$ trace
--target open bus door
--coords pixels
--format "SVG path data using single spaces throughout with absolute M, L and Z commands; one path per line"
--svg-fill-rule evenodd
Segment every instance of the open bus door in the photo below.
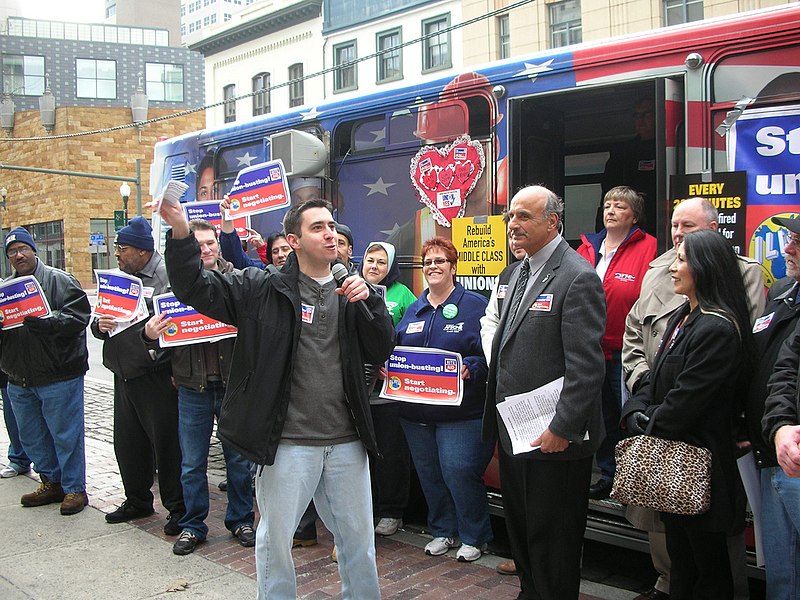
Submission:
M 633 83 L 601 86 L 509 100 L 509 138 L 510 190 L 516 190 L 526 185 L 541 183 L 563 197 L 565 202 L 564 237 L 574 247 L 580 244 L 580 234 L 596 232 L 598 212 L 604 191 L 616 185 L 628 185 L 646 194 L 646 202 L 651 203 L 652 220 L 645 229 L 659 240 L 659 253 L 672 246 L 669 234 L 670 205 L 667 201 L 667 181 L 683 164 L 683 80 L 661 79 Z M 643 551 L 647 549 L 647 534 L 632 527 L 624 517 L 624 507 L 612 500 L 590 501 L 586 537 Z M 632 180 L 609 180 L 607 167 L 619 153 L 628 155 Z M 489 495 L 493 512 L 502 513 L 502 490 L 491 489 Z M 646 118 L 652 125 L 652 137 L 638 135 L 644 129 L 636 123 Z M 485 478 L 490 488 L 500 488 L 491 464 Z
M 660 79 L 634 83 L 581 89 L 509 100 L 510 178 L 512 190 L 539 182 L 562 196 L 565 202 L 564 236 L 574 248 L 579 244 L 581 234 L 594 232 L 602 226 L 598 214 L 604 192 L 616 185 L 628 185 L 644 194 L 649 219 L 644 228 L 658 239 L 660 252 L 671 246 L 669 238 L 669 207 L 666 200 L 668 177 L 676 172 L 682 153 L 682 141 L 679 136 L 682 125 L 683 86 L 681 80 Z M 642 130 L 650 130 L 649 137 L 642 135 Z

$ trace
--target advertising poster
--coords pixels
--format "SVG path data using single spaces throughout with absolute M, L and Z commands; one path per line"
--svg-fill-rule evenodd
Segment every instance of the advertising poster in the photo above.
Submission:
M 144 297 L 145 289 L 140 278 L 115 270 L 95 270 L 98 287 L 97 290 L 97 298 L 93 313 L 94 316 L 109 316 L 119 323 L 130 321 L 136 318 L 140 312 L 140 304 L 144 304 Z
M 162 294 L 153 297 L 155 315 L 165 314 L 169 316 L 171 323 L 169 327 L 159 338 L 159 346 L 164 347 L 179 346 L 205 342 L 211 342 L 235 336 L 237 332 L 236 327 L 221 322 L 199 313 L 193 308 L 180 302 L 173 294 Z
M 396 346 L 386 364 L 387 374 L 380 396 L 384 399 L 445 406 L 460 406 L 463 396 L 463 383 L 461 377 L 462 359 L 461 354 L 437 349 Z
M 47 300 L 38 282 L 32 275 L 14 278 L 8 281 L 0 282 L 0 321 L 3 330 L 13 329 L 22 325 L 25 317 L 50 317 L 52 313 Z
M 290 194 L 282 161 L 278 159 L 249 167 L 239 171 L 232 187 L 228 193 L 230 208 L 227 212 L 228 219 L 232 219 L 287 208 L 290 204 Z
M 771 221 L 773 216 L 792 216 L 800 211 L 800 104 L 779 107 L 753 108 L 745 110 L 729 130 L 727 141 L 728 169 L 747 172 L 747 219 L 746 230 L 747 254 L 761 263 L 768 286 L 786 275 L 784 251 L 786 232 Z
M 718 230 L 730 242 L 737 254 L 743 255 L 747 254 L 746 233 L 747 195 L 747 174 L 741 170 L 736 172 L 724 172 L 713 174 L 710 179 L 704 182 L 701 174 L 673 175 L 671 179 L 672 205 L 673 210 L 681 201 L 695 197 L 703 197 L 713 204 L 718 210 Z
M 221 222 L 222 216 L 218 201 L 207 201 L 203 202 L 188 202 L 183 204 L 184 210 L 189 221 L 196 219 L 206 220 L 214 225 L 217 231 L 218 237 L 221 232 Z M 238 235 L 242 239 L 247 239 L 249 235 L 246 229 L 250 227 L 250 221 L 249 217 L 240 217 L 233 221 L 234 228 Z

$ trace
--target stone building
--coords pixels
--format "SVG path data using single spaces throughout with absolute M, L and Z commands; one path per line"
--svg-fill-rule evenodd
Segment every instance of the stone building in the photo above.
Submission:
M 75 274 L 85 288 L 93 287 L 93 268 L 116 267 L 113 255 L 114 211 L 123 210 L 120 181 L 15 170 L 11 166 L 135 178 L 136 160 L 140 161 L 142 205 L 150 200 L 149 173 L 154 144 L 161 137 L 171 137 L 202 128 L 205 119 L 202 111 L 137 127 L 78 136 L 82 132 L 110 129 L 132 123 L 131 97 L 140 86 L 149 99 L 148 119 L 168 116 L 188 108 L 203 107 L 203 63 L 201 55 L 183 48 L 169 46 L 166 30 L 108 25 L 87 25 L 9 18 L 6 35 L 0 35 L 0 60 L 2 64 L 4 120 L 8 118 L 9 100 L 13 105 L 13 126 L 0 136 L 0 187 L 6 190 L 5 207 L 0 209 L 3 231 L 22 225 L 34 234 L 42 260 Z M 44 129 L 38 100 L 47 94 L 46 87 L 55 98 L 55 119 L 51 134 Z M 129 216 L 137 214 L 137 185 L 130 182 Z M 2 258 L 2 275 L 9 273 L 8 260 Z

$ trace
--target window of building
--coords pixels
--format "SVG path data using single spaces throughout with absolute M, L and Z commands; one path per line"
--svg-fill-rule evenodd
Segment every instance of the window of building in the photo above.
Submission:
M 108 18 L 112 17 L 116 15 L 116 3 L 109 5 L 106 8 L 106 18 Z
M 230 13 L 224 13 L 223 18 L 224 16 L 224 22 L 227 22 L 231 20 L 232 16 Z
M 509 15 L 502 15 L 497 18 L 498 50 L 498 58 L 501 59 L 509 58 L 511 56 L 510 39 L 510 26 Z
M 217 20 L 217 14 L 215 13 L 211 15 L 211 24 L 215 24 Z
M 299 106 L 304 104 L 304 82 L 302 78 L 303 76 L 303 63 L 297 63 L 290 66 L 288 70 L 288 75 L 291 82 L 289 88 L 289 106 L 292 107 Z
M 63 220 L 42 223 L 26 226 L 33 237 L 37 246 L 37 254 L 42 261 L 46 264 L 63 270 L 65 268 L 64 249 Z
M 551 41 L 551 47 L 561 47 L 582 42 L 582 30 L 581 9 L 580 0 L 564 0 L 560 2 L 555 2 L 548 5 L 550 21 Z
M 39 96 L 43 94 L 45 87 L 45 58 L 40 56 L 15 55 L 3 54 L 2 61 L 3 91 L 10 94 Z
M 94 245 L 89 247 L 92 263 L 92 281 L 96 283 L 96 278 L 95 269 L 108 269 L 117 267 L 113 254 L 113 241 L 116 235 L 113 219 L 90 219 L 90 233 L 92 237 L 100 245 Z
M 704 19 L 704 9 L 702 0 L 664 0 L 664 24 L 668 26 L 700 20 Z
M 76 59 L 77 97 L 86 98 L 113 99 L 117 97 L 116 90 L 116 62 L 108 60 L 82 59 Z
M 357 65 L 352 63 L 357 57 L 356 40 L 343 43 L 333 46 L 334 62 L 336 69 L 334 72 L 334 92 L 339 92 L 357 89 Z
M 252 79 L 252 88 L 253 92 L 258 92 L 253 95 L 253 116 L 268 114 L 271 110 L 270 82 L 271 78 L 269 73 L 264 72 L 257 75 Z
M 236 120 L 236 102 L 234 99 L 236 96 L 236 88 L 235 84 L 231 84 L 223 87 L 223 97 L 225 101 L 224 108 L 224 122 L 227 123 L 232 122 Z
M 146 63 L 146 92 L 150 100 L 157 101 L 183 102 L 184 98 L 184 88 L 183 65 L 175 64 L 153 63 Z
M 401 29 L 399 28 L 393 30 L 378 33 L 376 37 L 376 45 L 377 49 L 380 54 L 377 63 L 377 83 L 381 83 L 403 79 L 402 68 L 402 51 L 399 47 L 402 42 Z
M 423 21 L 422 26 L 422 33 L 425 39 L 423 41 L 423 72 L 435 71 L 452 67 L 451 47 L 450 32 L 448 31 L 450 24 L 450 15 L 448 14 Z

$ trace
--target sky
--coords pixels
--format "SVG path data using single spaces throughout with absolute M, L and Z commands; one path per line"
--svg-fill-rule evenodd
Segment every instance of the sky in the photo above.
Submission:
M 21 16 L 28 18 L 73 22 L 89 22 L 98 23 L 104 21 L 105 5 L 105 0 L 30 0 L 22 3 Z

